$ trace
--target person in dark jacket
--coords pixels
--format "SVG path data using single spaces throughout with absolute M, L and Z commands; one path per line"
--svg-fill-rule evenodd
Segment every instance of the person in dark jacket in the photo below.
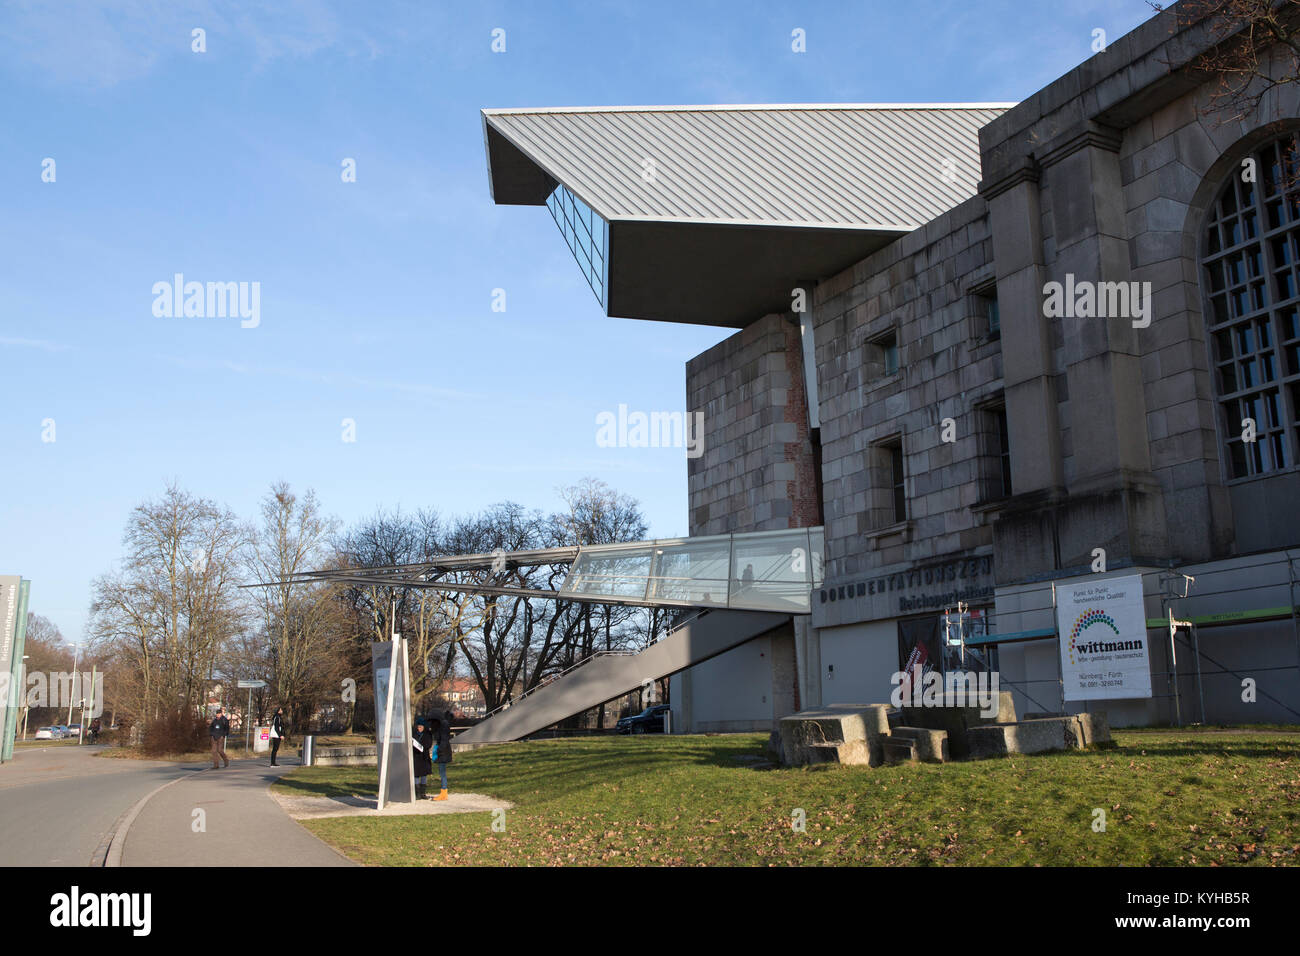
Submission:
M 424 721 L 420 718 L 417 722 L 413 739 L 413 763 L 416 791 L 416 799 L 425 799 L 427 792 L 427 778 L 432 770 L 433 751 L 435 744 L 434 735 Z
M 433 761 L 437 764 L 440 776 L 441 787 L 440 794 L 434 800 L 448 800 L 448 793 L 447 764 L 451 762 L 452 754 L 449 712 L 435 712 L 430 719 L 430 729 L 435 742 L 435 748 L 433 752 Z
M 277 761 L 278 750 L 285 735 L 282 707 L 277 707 L 272 719 L 270 729 L 271 757 L 270 766 L 278 766 Z
M 211 740 L 213 769 L 219 769 L 223 766 L 228 767 L 229 761 L 225 751 L 225 743 L 230 731 L 229 720 L 225 717 L 223 709 L 219 707 L 214 718 L 210 724 L 209 733 Z

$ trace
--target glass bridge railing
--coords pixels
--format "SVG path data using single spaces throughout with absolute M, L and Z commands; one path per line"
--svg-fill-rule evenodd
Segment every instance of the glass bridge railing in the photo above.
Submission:
M 821 585 L 824 571 L 824 531 L 823 527 L 647 541 L 626 544 L 582 546 L 559 595 L 589 600 L 595 597 L 607 597 L 638 604 L 811 613 L 811 591 Z

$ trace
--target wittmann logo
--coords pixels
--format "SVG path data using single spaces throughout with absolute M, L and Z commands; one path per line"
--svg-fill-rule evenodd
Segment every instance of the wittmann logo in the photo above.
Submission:
M 51 897 L 50 925 L 57 928 L 101 927 L 110 928 L 131 928 L 135 937 L 149 936 L 151 929 L 151 893 L 81 893 L 78 886 L 73 885 L 69 893 L 58 893 Z
M 1110 628 L 1118 638 L 1120 632 L 1112 617 L 1099 609 L 1088 609 L 1080 615 L 1073 626 L 1068 646 L 1071 663 L 1077 663 L 1087 659 L 1088 655 L 1134 650 L 1142 650 L 1144 646 L 1141 640 L 1113 641 L 1098 640 L 1082 641 L 1080 639 L 1084 632 L 1095 625 L 1104 625 Z

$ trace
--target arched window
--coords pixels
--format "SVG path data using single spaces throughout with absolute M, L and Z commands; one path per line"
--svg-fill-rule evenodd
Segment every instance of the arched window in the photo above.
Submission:
M 1300 139 L 1291 132 L 1254 150 L 1233 172 L 1209 212 L 1204 238 L 1202 265 L 1208 309 L 1206 315 L 1215 392 L 1217 396 L 1229 479 L 1242 479 L 1295 468 L 1300 445 L 1300 271 Z M 1247 440 L 1252 422 L 1255 441 Z

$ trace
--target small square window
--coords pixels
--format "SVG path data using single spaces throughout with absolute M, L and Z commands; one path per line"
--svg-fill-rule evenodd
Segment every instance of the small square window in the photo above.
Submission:
M 892 330 L 869 341 L 865 345 L 866 366 L 873 378 L 887 378 L 898 373 L 900 365 L 898 344 L 896 331 Z
M 892 477 L 892 495 L 893 515 L 895 523 L 905 521 L 907 517 L 907 510 L 905 484 L 903 454 L 901 441 L 885 447 L 889 455 Z
M 971 317 L 971 333 L 980 343 L 999 339 L 1001 330 L 999 306 L 996 283 L 993 278 L 988 278 L 967 289 L 968 301 L 968 313 Z
M 868 469 L 870 524 L 873 529 L 888 528 L 908 521 L 905 468 L 901 435 L 869 446 L 866 455 L 866 465 Z
M 895 375 L 899 369 L 898 349 L 896 339 L 891 336 L 889 340 L 882 345 L 884 356 L 884 371 L 886 376 Z

